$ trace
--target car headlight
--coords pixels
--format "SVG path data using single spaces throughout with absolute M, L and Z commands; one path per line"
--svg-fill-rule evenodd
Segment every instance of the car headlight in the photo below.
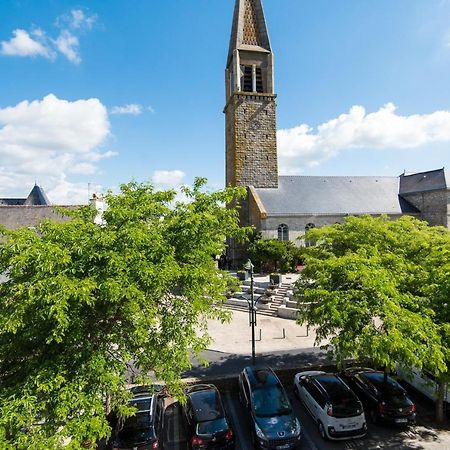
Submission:
M 261 429 L 255 421 L 255 431 L 258 438 L 262 439 L 266 439 L 266 438 L 264 434 Z
M 301 433 L 301 425 L 298 419 L 296 417 L 295 422 L 295 434 L 297 435 Z

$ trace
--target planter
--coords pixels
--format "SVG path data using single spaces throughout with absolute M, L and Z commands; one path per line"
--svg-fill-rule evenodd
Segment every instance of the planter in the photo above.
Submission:
M 237 278 L 242 281 L 243 281 L 247 280 L 249 276 L 247 271 L 238 271 L 237 274 Z
M 277 273 L 273 273 L 275 274 L 270 274 L 269 279 L 270 277 L 270 283 L 273 285 L 280 285 L 282 280 L 282 275 Z

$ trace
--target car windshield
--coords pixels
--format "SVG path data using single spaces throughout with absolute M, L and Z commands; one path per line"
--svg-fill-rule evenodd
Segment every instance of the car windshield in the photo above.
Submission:
M 225 418 L 223 417 L 218 419 L 204 422 L 197 423 L 197 427 L 196 434 L 200 436 L 208 436 L 212 435 L 228 430 L 229 426 Z
M 201 422 L 212 421 L 218 419 L 223 418 L 224 414 L 222 406 L 219 397 L 218 393 L 214 390 L 205 390 L 203 391 L 195 392 L 191 394 L 191 402 L 195 415 L 196 421 Z
M 361 413 L 362 409 L 361 405 L 355 394 L 337 377 L 333 375 L 324 375 L 315 378 L 321 384 L 328 394 L 331 403 L 333 408 L 333 414 L 337 417 L 353 416 Z
M 291 407 L 288 399 L 282 388 L 278 385 L 255 389 L 252 394 L 254 411 L 257 416 L 264 417 L 269 417 L 287 414 L 291 414 Z
M 371 383 L 380 392 L 392 396 L 404 396 L 407 394 L 404 390 L 395 380 L 388 376 L 386 381 L 383 373 L 377 372 L 368 372 L 363 374 L 363 377 Z

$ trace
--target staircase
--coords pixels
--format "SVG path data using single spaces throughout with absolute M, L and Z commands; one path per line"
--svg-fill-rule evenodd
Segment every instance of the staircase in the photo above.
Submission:
M 279 307 L 285 304 L 285 298 L 287 295 L 288 290 L 292 289 L 292 285 L 288 283 L 282 283 L 280 287 L 276 290 L 275 295 L 272 296 L 272 301 L 270 307 L 271 310 L 275 310 L 274 311 L 276 315 L 278 308 Z

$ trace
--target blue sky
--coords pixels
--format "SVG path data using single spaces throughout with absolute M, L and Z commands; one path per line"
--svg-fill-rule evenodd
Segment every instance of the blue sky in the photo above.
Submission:
M 235 0 L 178 0 L 170 1 L 140 0 L 88 0 L 77 2 L 66 0 L 1 0 L 0 5 L 0 196 L 26 196 L 35 180 L 44 187 L 53 202 L 86 202 L 89 182 L 92 190 L 112 189 L 132 179 L 152 180 L 161 188 L 192 181 L 195 176 L 207 176 L 212 187 L 222 187 L 224 180 L 224 71 Z M 450 166 L 450 0 L 344 0 L 265 0 L 264 4 L 276 65 L 280 165 L 283 173 L 314 175 L 390 175 Z

